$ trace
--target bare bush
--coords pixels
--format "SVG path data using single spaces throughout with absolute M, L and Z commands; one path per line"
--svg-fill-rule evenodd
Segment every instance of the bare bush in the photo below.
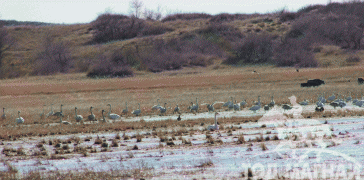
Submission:
M 224 62 L 228 64 L 232 64 L 253 63 L 263 63 L 270 62 L 272 61 L 273 53 L 273 41 L 275 37 L 272 36 L 264 33 L 260 34 L 251 34 L 242 40 L 240 43 L 236 43 L 235 52 L 235 56 L 229 58 Z
M 211 17 L 212 17 L 212 15 L 204 13 L 177 13 L 179 14 L 174 14 L 166 16 L 166 17 L 161 20 L 163 22 L 171 21 L 182 20 L 186 20 L 203 19 L 207 19 Z
M 206 27 L 199 30 L 196 32 L 210 36 L 214 35 L 222 38 L 228 41 L 233 42 L 237 42 L 239 41 L 245 37 L 243 33 L 237 28 L 228 24 L 224 23 L 212 23 Z
M 99 16 L 96 20 L 91 23 L 92 24 L 92 28 L 94 31 L 93 38 L 94 36 L 94 42 L 98 43 L 111 41 L 114 40 L 119 40 L 132 38 L 137 36 L 143 28 L 144 28 L 145 24 L 144 20 L 139 19 L 135 17 L 130 17 L 123 15 L 114 14 L 110 14 L 106 13 L 108 14 L 103 14 Z
M 310 49 L 309 47 L 310 43 L 303 39 L 288 39 L 276 46 L 274 52 L 274 62 L 275 62 L 277 66 L 285 66 L 306 67 L 317 67 L 318 63 Z
M 70 67 L 69 65 L 72 59 L 71 58 L 71 51 L 69 47 L 68 42 L 61 41 L 57 41 L 53 40 L 50 36 L 46 36 L 44 40 L 41 50 L 38 54 L 38 58 L 36 60 L 35 68 L 33 72 L 33 73 L 39 75 L 48 75 L 60 72 L 63 73 L 69 72 L 68 71 Z
M 128 62 L 121 53 L 111 53 L 113 54 L 107 53 L 103 53 L 105 54 L 99 55 L 99 56 L 91 67 L 87 75 L 89 77 L 95 78 L 98 77 L 129 77 L 134 75 L 134 73 L 131 68 Z

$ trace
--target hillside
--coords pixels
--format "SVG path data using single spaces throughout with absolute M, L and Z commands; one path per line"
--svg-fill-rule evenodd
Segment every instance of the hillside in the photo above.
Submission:
M 123 15 L 109 14 L 100 15 L 95 21 L 87 24 L 59 25 L 40 25 L 32 23 L 17 25 L 16 21 L 11 25 L 3 28 L 8 34 L 8 40 L 12 45 L 2 55 L 1 78 L 8 78 L 32 75 L 45 75 L 57 73 L 73 73 L 78 72 L 87 73 L 92 77 L 106 76 L 110 77 L 131 76 L 143 72 L 159 72 L 167 70 L 177 70 L 188 67 L 200 66 L 205 67 L 243 66 L 254 64 L 266 64 L 284 67 L 288 66 L 300 68 L 311 67 L 336 67 L 360 65 L 363 54 L 361 47 L 364 17 L 359 14 L 364 3 L 353 2 L 351 3 L 331 3 L 325 6 L 315 5 L 304 7 L 297 12 L 282 11 L 268 14 L 227 14 L 211 15 L 199 13 L 169 15 L 160 21 L 134 19 Z M 352 6 L 357 8 L 353 11 L 347 12 Z

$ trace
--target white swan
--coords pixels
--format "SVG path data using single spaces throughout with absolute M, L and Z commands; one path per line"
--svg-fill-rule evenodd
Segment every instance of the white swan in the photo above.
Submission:
M 164 107 L 160 107 L 159 110 L 160 108 L 160 115 L 165 114 L 167 109 L 166 106 L 167 103 L 164 103 Z
M 219 130 L 219 126 L 217 124 L 217 115 L 219 115 L 219 113 L 215 112 L 215 124 L 213 125 L 209 125 L 207 128 L 207 130 Z
M 292 105 L 292 110 L 291 110 L 293 113 L 293 118 L 298 119 L 303 119 L 303 116 L 301 115 L 303 111 L 303 109 L 301 105 L 299 105 L 296 101 L 297 99 L 294 95 L 288 98 L 293 106 Z
M 270 103 L 268 104 L 269 108 L 275 107 L 274 106 L 275 104 L 274 97 L 272 94 L 272 98 Z
M 154 110 L 158 110 L 161 106 L 160 107 L 159 100 L 161 99 L 157 99 L 157 105 L 155 105 L 151 108 L 154 112 Z
M 135 116 L 139 116 L 141 113 L 140 107 L 140 103 L 138 103 L 138 105 L 139 109 L 133 111 L 132 114 L 137 115 Z
M 193 104 L 192 102 L 191 113 L 193 111 L 198 112 L 199 107 L 198 102 L 198 98 L 196 98 L 196 104 Z
M 226 102 L 215 102 L 217 101 L 213 102 L 212 104 L 204 103 L 200 105 L 206 105 L 209 112 L 214 112 L 215 110 L 214 105 L 217 104 L 222 104 Z
M 178 113 L 180 114 L 179 110 L 180 112 L 180 109 L 177 103 L 176 106 L 173 112 L 173 114 L 177 112 Z
M 69 114 L 68 117 L 68 121 L 62 121 L 62 116 L 60 116 L 60 123 L 63 124 L 68 125 L 72 125 L 71 121 L 70 123 L 69 120 Z
M 102 118 L 99 120 L 102 122 L 106 122 L 106 120 L 104 114 L 105 110 L 102 110 Z
M 77 114 L 77 109 L 79 108 L 75 107 L 75 119 L 78 123 L 79 122 L 83 121 L 83 116 Z
M 64 117 L 63 110 L 62 109 L 63 105 L 61 103 L 60 108 L 60 112 L 57 112 L 52 115 L 55 116 L 60 117 L 60 116 Z
M 232 104 L 234 103 L 232 101 L 233 97 L 230 97 L 231 101 L 228 101 L 221 106 L 226 107 L 228 107 Z
M 128 112 L 127 102 L 124 104 L 126 104 L 126 108 L 122 110 L 124 111 L 122 111 L 123 114 L 127 114 Z
M 237 103 L 236 99 L 235 102 L 237 104 L 233 104 L 234 111 L 239 111 L 240 109 L 240 103 Z
M 252 106 L 249 110 L 254 111 L 252 112 L 257 113 L 255 112 L 261 108 L 260 104 L 261 106 L 260 100 L 260 96 L 258 96 L 258 103 L 257 101 L 256 105 Z
M 16 122 L 17 124 L 21 124 L 24 123 L 24 118 L 20 116 L 20 111 L 18 111 L 18 118 L 16 118 Z
M 51 104 L 51 111 L 47 114 L 47 118 L 48 117 L 54 114 L 53 108 L 53 104 Z
M 106 105 L 110 107 L 108 115 L 108 119 L 109 118 L 113 120 L 120 119 L 121 117 L 121 116 L 117 114 L 111 113 L 111 104 Z
M 93 107 L 91 105 L 90 110 L 91 114 L 88 116 L 88 120 L 93 121 L 97 120 L 96 119 L 96 118 L 92 111 Z

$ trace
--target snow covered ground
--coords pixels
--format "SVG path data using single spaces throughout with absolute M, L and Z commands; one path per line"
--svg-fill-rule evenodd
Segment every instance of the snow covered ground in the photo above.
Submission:
M 364 149 L 364 118 L 358 117 L 352 118 L 310 119 L 296 118 L 292 119 L 285 117 L 282 113 L 294 113 L 276 109 L 269 112 L 260 111 L 256 113 L 243 111 L 235 112 L 221 112 L 219 118 L 240 117 L 263 115 L 260 121 L 238 124 L 224 124 L 225 128 L 222 130 L 210 132 L 211 138 L 206 137 L 206 132 L 195 130 L 191 133 L 185 133 L 180 136 L 176 136 L 176 140 L 161 142 L 161 138 L 154 134 L 152 130 L 135 131 L 131 130 L 124 133 L 131 139 L 124 140 L 124 138 L 116 139 L 117 132 L 110 133 L 59 135 L 40 137 L 29 137 L 14 141 L 1 141 L 0 151 L 22 148 L 26 155 L 13 155 L 17 152 L 1 153 L 0 171 L 8 171 L 9 165 L 18 170 L 18 176 L 21 177 L 33 171 L 44 172 L 57 171 L 61 172 L 89 170 L 94 171 L 124 171 L 137 169 L 150 173 L 150 177 L 156 177 L 160 179 L 205 178 L 211 179 L 220 178 L 232 179 L 244 176 L 248 178 L 248 169 L 251 168 L 254 177 L 275 178 L 282 176 L 295 179 L 315 178 L 342 179 L 363 177 Z M 181 116 L 183 120 L 197 118 L 212 118 L 214 113 L 189 114 Z M 178 116 L 154 116 L 148 117 L 127 118 L 131 121 L 143 119 L 147 121 L 160 120 L 164 118 L 173 119 Z M 39 150 L 38 145 L 41 141 L 48 156 L 40 156 L 32 155 Z M 49 141 L 57 140 L 64 143 L 55 148 L 55 144 L 49 145 Z M 97 139 L 108 144 L 108 148 L 104 148 L 99 144 L 94 144 Z M 65 143 L 70 139 L 80 138 L 78 142 Z M 143 135 L 142 142 L 137 142 L 136 135 Z M 87 149 L 86 153 L 77 152 L 76 148 Z M 71 152 L 55 154 L 56 151 L 61 152 L 62 148 Z M 244 136 L 245 142 L 238 143 L 240 136 Z M 118 147 L 111 147 L 113 140 L 117 142 Z M 303 112 L 307 111 L 313 107 L 303 107 Z M 353 110 L 357 107 L 347 106 L 347 110 Z M 172 138 L 172 134 L 167 132 L 166 137 Z M 182 139 L 192 142 L 190 144 L 184 143 Z M 175 145 L 166 145 L 172 141 Z M 280 140 L 274 140 L 276 135 Z M 134 150 L 135 144 L 139 149 Z M 173 131 L 167 127 L 167 131 Z

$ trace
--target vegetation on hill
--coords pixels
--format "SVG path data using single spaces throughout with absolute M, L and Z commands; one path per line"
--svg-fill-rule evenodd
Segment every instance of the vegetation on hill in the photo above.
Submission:
M 3 22 L 0 28 L 0 78 L 9 78 L 27 75 L 48 75 L 56 73 L 87 72 L 89 77 L 124 77 L 133 76 L 135 71 L 142 71 L 159 72 L 167 70 L 177 70 L 184 67 L 218 65 L 216 64 L 235 65 L 257 64 L 268 63 L 278 66 L 309 67 L 322 67 L 356 65 L 361 59 L 361 41 L 363 37 L 364 19 L 364 2 L 346 2 L 344 3 L 330 3 L 326 5 L 311 5 L 303 8 L 296 12 L 281 11 L 267 14 L 223 14 L 213 15 L 202 13 L 182 13 L 169 15 L 161 19 L 160 13 L 155 13 L 149 10 L 145 12 L 145 19 L 140 18 L 140 14 L 128 16 L 108 13 L 102 14 L 92 22 L 88 24 L 38 26 L 46 24 L 23 23 L 15 23 Z

